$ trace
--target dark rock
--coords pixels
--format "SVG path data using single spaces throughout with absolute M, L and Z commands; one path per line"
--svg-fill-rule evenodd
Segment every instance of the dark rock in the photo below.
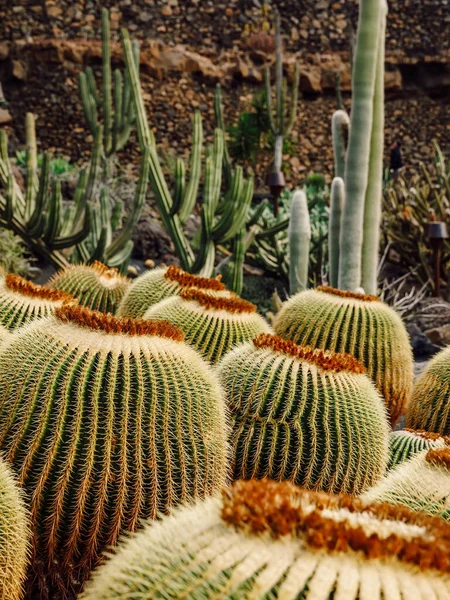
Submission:
M 416 358 L 424 358 L 432 356 L 440 351 L 440 347 L 432 343 L 426 334 L 420 330 L 416 323 L 408 323 L 406 327 L 410 338 L 414 356 Z

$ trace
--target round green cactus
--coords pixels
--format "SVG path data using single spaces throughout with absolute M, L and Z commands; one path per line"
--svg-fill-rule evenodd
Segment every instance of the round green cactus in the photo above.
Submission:
M 67 303 L 76 303 L 75 299 L 67 293 L 57 290 L 53 290 L 43 286 L 34 284 L 17 275 L 9 274 L 4 279 L 0 279 L 0 324 L 5 328 L 10 331 L 14 330 L 23 325 L 43 318 L 52 315 L 56 309 Z
M 388 470 L 407 460 L 419 452 L 433 448 L 443 448 L 450 440 L 450 438 L 434 433 L 421 430 L 406 429 L 391 432 L 389 439 L 390 456 Z
M 57 273 L 47 284 L 50 288 L 61 290 L 67 292 L 77 299 L 81 305 L 85 306 L 93 310 L 98 310 L 105 313 L 115 313 L 119 303 L 131 282 L 128 278 L 123 276 L 118 273 L 117 269 L 110 268 L 97 261 L 90 265 L 71 265 L 65 269 Z
M 426 513 L 450 521 L 450 447 L 446 446 L 422 451 L 393 469 L 375 486 L 363 494 L 362 499 L 369 502 L 384 502 L 394 505 L 401 505 L 413 510 Z
M 266 478 L 291 481 L 308 488 L 357 494 L 374 484 L 385 472 L 388 456 L 388 426 L 383 402 L 360 362 L 350 356 L 304 348 L 272 335 L 262 335 L 228 353 L 218 366 L 218 374 L 226 392 L 233 419 L 232 447 L 235 479 Z
M 148 309 L 143 318 L 155 320 L 167 320 L 185 332 L 185 340 L 194 347 L 208 360 L 215 363 L 232 348 L 251 339 L 260 333 L 271 332 L 271 328 L 262 316 L 256 313 L 256 306 L 236 296 L 230 297 L 213 296 L 207 292 L 191 288 Z
M 401 319 L 395 311 L 374 296 L 353 293 L 322 286 L 316 289 L 299 293 L 290 298 L 282 307 L 276 318 L 274 326 L 276 334 L 299 344 L 339 352 L 351 354 L 363 362 L 371 379 L 384 399 L 388 410 L 391 425 L 394 426 L 403 413 L 413 385 L 413 357 L 408 335 Z
M 56 310 L 55 316 L 31 325 L 14 335 L 0 354 L 0 448 L 14 467 L 30 500 L 34 538 L 32 566 L 36 589 L 47 590 L 47 598 L 69 598 L 83 583 L 92 567 L 98 564 L 103 550 L 115 543 L 121 531 L 136 529 L 141 518 L 153 518 L 182 501 L 204 497 L 220 490 L 226 481 L 228 457 L 227 437 L 228 432 L 223 391 L 211 369 L 192 348 L 183 342 L 183 333 L 168 323 L 122 319 L 76 306 L 65 306 Z
M 406 419 L 407 426 L 413 428 L 421 428 L 444 435 L 450 435 L 450 346 L 435 355 L 415 383 L 410 401 L 407 408 Z
M 450 550 L 450 525 L 427 515 L 421 515 L 398 506 L 366 505 L 356 498 L 307 491 L 289 484 L 267 481 L 238 481 L 219 498 L 211 498 L 193 507 L 184 507 L 157 523 L 148 524 L 136 535 L 124 539 L 113 557 L 97 571 L 86 587 L 82 600 L 155 600 L 159 598 L 217 600 L 227 599 L 252 600 L 275 599 L 333 600 L 444 599 L 450 596 L 449 558 Z
M 27 571 L 29 555 L 29 540 L 30 536 L 28 516 L 21 492 L 8 466 L 3 459 L 0 459 L 0 598 L 7 600 L 20 600 L 23 596 L 23 587 Z
M 185 272 L 180 267 L 173 266 L 153 269 L 134 280 L 121 301 L 117 312 L 118 316 L 137 318 L 141 318 L 149 308 L 167 298 L 178 295 L 184 290 L 191 288 L 206 290 L 211 294 L 230 296 L 232 294 L 218 278 L 209 278 L 196 276 Z

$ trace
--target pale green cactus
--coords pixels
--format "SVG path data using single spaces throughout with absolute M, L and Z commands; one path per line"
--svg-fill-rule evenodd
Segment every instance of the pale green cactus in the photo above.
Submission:
M 311 230 L 308 205 L 305 193 L 297 189 L 292 198 L 288 231 L 289 247 L 289 279 L 290 283 L 289 290 L 291 295 L 308 288 L 309 250 L 310 250 Z
M 340 236 L 342 212 L 345 200 L 345 187 L 343 179 L 339 177 L 334 177 L 331 187 L 330 202 L 329 230 L 328 239 L 329 263 L 329 272 L 330 284 L 333 288 L 337 288 L 339 275 Z

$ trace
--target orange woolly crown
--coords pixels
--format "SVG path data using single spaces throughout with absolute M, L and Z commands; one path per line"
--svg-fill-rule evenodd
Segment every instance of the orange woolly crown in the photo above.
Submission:
M 212 296 L 212 295 L 198 289 L 192 288 L 181 291 L 179 296 L 186 300 L 192 300 L 197 302 L 205 308 L 209 309 L 224 310 L 231 313 L 252 313 L 256 311 L 256 306 L 253 304 L 237 296 L 227 297 Z
M 405 431 L 413 434 L 426 440 L 435 441 L 441 438 L 446 444 L 450 444 L 450 436 L 442 436 L 441 434 L 420 429 L 417 430 L 409 428 L 405 428 L 401 431 Z
M 416 512 L 401 506 L 378 503 L 366 504 L 351 495 L 337 495 L 308 491 L 286 482 L 277 482 L 269 480 L 236 481 L 232 487 L 223 492 L 222 518 L 224 522 L 253 534 L 268 532 L 276 539 L 289 534 L 300 537 L 312 548 L 340 552 L 351 551 L 363 553 L 368 559 L 381 558 L 396 559 L 427 569 L 433 568 L 450 574 L 450 525 L 439 518 Z M 383 538 L 374 532 L 366 533 L 363 527 L 343 520 L 335 520 L 323 513 L 325 509 L 337 510 L 346 509 L 352 513 L 368 514 L 381 521 L 388 520 L 426 528 L 426 535 L 405 538 L 395 533 Z
M 307 346 L 300 346 L 289 340 L 285 340 L 278 336 L 270 334 L 260 334 L 252 340 L 256 348 L 268 348 L 273 350 L 296 358 L 303 359 L 320 367 L 325 370 L 331 370 L 335 372 L 350 371 L 359 374 L 366 373 L 366 369 L 362 362 L 349 354 L 339 353 L 317 349 Z
M 330 286 L 319 286 L 315 289 L 318 291 L 339 296 L 346 298 L 354 299 L 362 301 L 372 302 L 381 301 L 377 296 L 368 294 L 363 294 L 342 290 L 337 289 Z
M 82 327 L 86 327 L 96 331 L 101 330 L 113 334 L 126 334 L 132 336 L 155 336 L 167 338 L 180 342 L 184 340 L 184 333 L 177 327 L 166 321 L 135 320 L 131 318 L 124 318 L 116 317 L 109 313 L 107 314 L 91 310 L 85 307 L 65 305 L 55 310 L 55 316 L 61 321 L 65 323 L 74 323 Z
M 5 283 L 7 288 L 22 295 L 38 299 L 56 301 L 54 302 L 62 301 L 64 304 L 69 302 L 76 303 L 76 301 L 69 293 L 48 288 L 42 285 L 35 284 L 17 275 L 9 274 L 5 276 Z
M 216 278 L 210 278 L 202 277 L 190 274 L 175 265 L 171 265 L 167 270 L 164 276 L 167 279 L 177 282 L 180 286 L 190 288 L 188 287 L 193 287 L 218 291 L 221 291 L 226 289 L 225 285 L 220 280 L 220 276 Z
M 450 470 L 450 447 L 445 447 L 443 448 L 431 448 L 426 455 L 426 461 L 431 464 L 437 466 L 442 466 L 449 470 Z

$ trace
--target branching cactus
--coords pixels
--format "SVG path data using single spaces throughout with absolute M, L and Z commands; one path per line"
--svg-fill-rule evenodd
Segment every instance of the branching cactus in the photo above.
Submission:
M 213 295 L 206 291 L 195 288 L 191 288 L 181 291 L 179 295 L 168 299 L 153 306 L 144 314 L 144 319 L 159 320 L 166 320 L 180 328 L 185 333 L 185 340 L 200 352 L 204 358 L 214 363 L 218 362 L 222 356 L 234 347 L 251 339 L 260 333 L 268 333 L 272 330 L 263 317 L 256 313 L 256 306 L 251 303 L 236 296 L 230 297 Z
M 154 268 L 135 279 L 125 293 L 119 305 L 117 315 L 124 317 L 141 318 L 150 307 L 172 296 L 179 295 L 184 289 L 197 288 L 206 291 L 211 294 L 230 296 L 231 294 L 219 278 L 210 278 L 193 275 L 176 266 Z
M 444 600 L 450 593 L 448 558 L 450 551 L 450 525 L 427 515 L 415 513 L 403 507 L 375 504 L 367 506 L 356 498 L 307 491 L 289 484 L 265 481 L 237 481 L 231 489 L 224 490 L 222 497 L 209 499 L 193 507 L 183 507 L 157 524 L 148 524 L 136 536 L 124 538 L 117 552 L 108 563 L 99 569 L 87 587 L 83 600 L 127 600 L 134 597 L 139 589 L 139 600 L 152 600 L 159 597 L 180 598 L 259 600 L 265 598 L 317 600 L 346 600 L 429 599 Z
M 284 303 L 276 318 L 274 326 L 277 335 L 301 345 L 309 345 L 316 348 L 351 354 L 362 361 L 380 393 L 384 398 L 392 427 L 404 411 L 413 385 L 413 356 L 408 334 L 401 319 L 394 310 L 380 301 L 378 297 L 337 290 L 326 286 L 321 287 L 297 294 Z
M 63 291 L 58 290 L 54 290 L 44 286 L 35 284 L 17 275 L 10 274 L 0 281 L 0 323 L 7 331 L 12 331 L 24 325 L 49 316 L 54 314 L 55 310 L 66 304 L 76 304 L 76 300 L 69 294 Z
M 136 530 L 142 518 L 154 518 L 181 502 L 216 494 L 224 485 L 227 473 L 227 424 L 223 392 L 211 369 L 194 350 L 184 343 L 182 331 L 169 324 L 120 319 L 82 307 L 64 306 L 57 310 L 54 317 L 29 326 L 15 334 L 0 354 L 0 449 L 16 471 L 29 499 L 33 526 L 33 552 L 30 570 L 30 598 L 50 599 L 71 598 L 77 593 L 93 567 L 100 563 L 102 551 L 114 545 L 121 532 Z
M 103 131 L 103 144 L 105 155 L 108 158 L 120 150 L 126 144 L 136 117 L 131 91 L 131 84 L 127 70 L 123 73 L 117 68 L 112 76 L 111 66 L 110 27 L 108 10 L 104 7 L 101 14 L 102 28 L 102 80 L 101 93 L 97 92 L 97 87 L 92 69 L 88 67 L 85 72 L 80 73 L 79 80 L 82 104 L 87 124 L 91 132 L 95 137 L 99 126 L 98 112 L 101 108 Z M 133 54 L 136 70 L 139 71 L 139 43 L 133 40 L 132 45 Z
M 444 444 L 444 447 L 434 448 L 420 452 L 407 461 L 403 462 L 393 469 L 374 487 L 366 492 L 361 498 L 372 503 L 373 501 L 405 506 L 412 510 L 426 513 L 450 521 L 450 447 Z
M 0 457 L 0 597 L 5 600 L 19 600 L 23 599 L 24 586 L 29 558 L 30 542 L 29 519 L 23 496 L 9 467 Z
M 436 433 L 429 432 L 422 430 L 415 430 L 407 428 L 405 429 L 391 432 L 389 439 L 390 457 L 388 469 L 390 469 L 414 456 L 415 454 L 431 448 L 442 448 L 450 443 L 450 438 Z
M 294 193 L 291 204 L 290 216 L 288 233 L 289 245 L 289 268 L 290 294 L 292 295 L 300 291 L 306 290 L 308 286 L 309 257 L 311 234 L 311 230 L 308 205 L 305 193 L 299 190 Z
M 407 426 L 413 428 L 422 428 L 428 431 L 436 432 L 442 435 L 450 435 L 450 346 L 435 355 L 415 383 L 411 398 L 407 408 L 406 421 Z
M 291 481 L 304 487 L 335 492 L 360 493 L 375 483 L 385 472 L 388 455 L 388 427 L 383 402 L 361 363 L 352 357 L 299 346 L 272 335 L 261 335 L 226 355 L 219 365 L 218 373 L 226 392 L 233 419 L 232 447 L 235 479 L 266 478 Z
M 106 313 L 115 313 L 119 303 L 131 282 L 129 279 L 119 274 L 116 269 L 111 269 L 100 262 L 96 261 L 91 265 L 72 265 L 66 269 L 59 272 L 50 279 L 47 285 L 51 288 L 61 290 L 67 292 L 77 299 L 80 304 L 94 310 Z

